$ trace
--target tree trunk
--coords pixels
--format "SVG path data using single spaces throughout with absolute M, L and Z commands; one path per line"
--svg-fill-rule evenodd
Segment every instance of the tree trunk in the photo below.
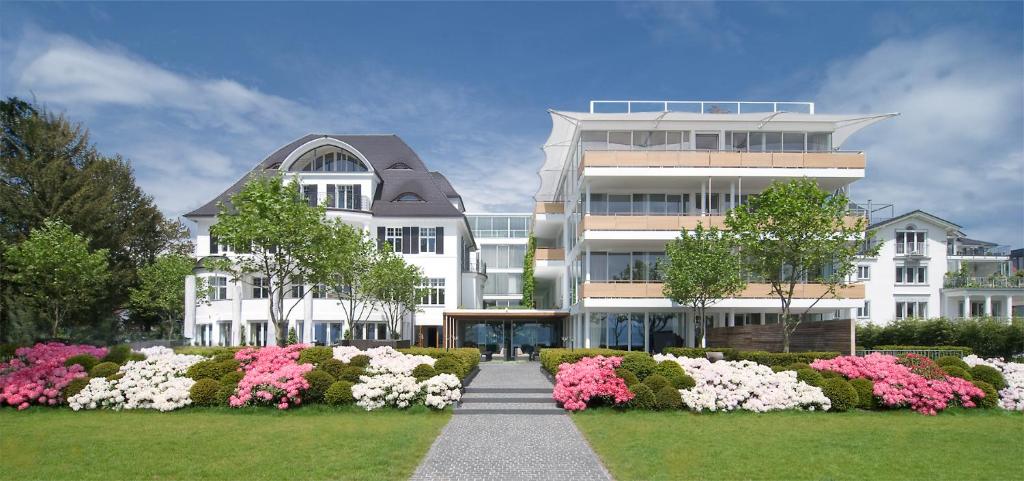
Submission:
M 58 337 L 58 333 L 60 318 L 60 313 L 59 315 L 60 310 L 59 306 L 54 306 L 53 310 L 52 329 L 51 336 L 54 340 Z
M 787 305 L 783 310 L 782 318 L 780 323 L 783 330 L 783 345 L 782 352 L 786 353 L 790 353 L 790 331 L 788 326 L 790 311 Z

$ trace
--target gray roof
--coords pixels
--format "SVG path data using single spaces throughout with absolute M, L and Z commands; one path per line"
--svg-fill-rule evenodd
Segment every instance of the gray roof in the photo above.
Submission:
M 374 216 L 391 217 L 420 216 L 433 217 L 465 217 L 450 201 L 448 197 L 460 197 L 443 175 L 429 171 L 417 154 L 400 138 L 395 134 L 377 135 L 339 135 L 309 134 L 286 145 L 271 154 L 226 190 L 208 203 L 188 213 L 185 217 L 208 217 L 217 215 L 220 203 L 228 204 L 230 197 L 241 189 L 250 176 L 266 173 L 276 173 L 278 168 L 288 155 L 303 144 L 320 137 L 329 137 L 349 144 L 369 161 L 380 180 L 380 185 L 374 194 L 370 211 Z M 394 202 L 395 198 L 406 192 L 416 193 L 423 201 L 407 202 Z M 388 169 L 397 163 L 405 164 L 409 169 Z
M 887 225 L 914 216 L 922 216 L 928 218 L 937 223 L 944 224 L 957 230 L 961 228 L 959 225 L 918 209 L 881 221 L 872 224 L 867 227 L 868 230 L 872 230 L 882 226 Z

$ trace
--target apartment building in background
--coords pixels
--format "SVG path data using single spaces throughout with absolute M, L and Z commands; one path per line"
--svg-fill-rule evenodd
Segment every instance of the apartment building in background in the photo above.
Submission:
M 487 274 L 482 297 L 483 308 L 507 308 L 520 306 L 522 302 L 524 261 L 528 245 L 528 240 L 532 226 L 532 213 L 466 213 L 467 219 L 478 245 L 476 258 L 485 267 Z

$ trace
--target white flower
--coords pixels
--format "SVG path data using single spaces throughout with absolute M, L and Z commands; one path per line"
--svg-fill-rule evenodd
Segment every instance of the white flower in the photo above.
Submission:
M 985 365 L 999 370 L 1003 375 L 1008 385 L 1007 387 L 999 391 L 1000 400 L 999 405 L 1002 409 L 1018 411 L 1024 411 L 1024 363 L 1009 362 L 1005 362 L 1001 359 L 995 358 L 983 359 L 973 354 L 963 358 L 964 362 L 973 367 L 979 365 Z
M 205 359 L 201 356 L 180 355 L 167 348 L 158 347 L 141 350 L 148 358 L 142 361 L 130 361 L 119 368 L 120 379 L 112 381 L 102 378 L 91 379 L 88 385 L 79 393 L 67 400 L 73 410 L 84 409 L 109 408 L 117 410 L 124 409 L 156 409 L 162 411 L 170 411 L 190 404 L 189 392 L 195 381 L 183 376 L 190 366 Z
M 420 387 L 424 391 L 425 395 L 424 403 L 429 407 L 437 409 L 442 409 L 448 405 L 457 403 L 461 398 L 461 384 L 458 378 L 454 375 L 445 373 L 430 378 L 420 383 Z

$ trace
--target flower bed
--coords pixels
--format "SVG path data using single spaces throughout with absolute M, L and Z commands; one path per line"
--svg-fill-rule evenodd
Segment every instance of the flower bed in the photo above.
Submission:
M 1003 375 L 1007 384 L 1006 388 L 999 390 L 999 405 L 1002 409 L 1017 411 L 1024 411 L 1024 363 L 1006 362 L 996 358 L 984 359 L 974 355 L 970 355 L 962 359 L 971 367 L 979 365 L 983 365 L 991 367 L 1000 371 Z
M 190 366 L 203 360 L 203 356 L 175 354 L 173 350 L 162 347 L 153 347 L 140 351 L 147 356 L 145 360 L 126 362 L 119 370 L 115 379 L 99 377 L 91 379 L 88 385 L 77 394 L 68 398 L 68 404 L 73 410 L 105 408 L 118 409 L 155 409 L 161 411 L 169 411 L 190 405 L 189 391 L 195 381 L 184 376 Z
M 420 403 L 436 409 L 442 409 L 461 400 L 461 384 L 457 376 L 451 373 L 439 373 L 419 383 L 412 374 L 417 366 L 424 365 L 441 367 L 442 362 L 430 356 L 424 355 L 405 354 L 387 346 L 360 351 L 354 347 L 342 346 L 334 349 L 334 357 L 347 363 L 356 356 L 363 355 L 369 357 L 369 363 L 364 374 L 359 377 L 360 382 L 352 386 L 352 395 L 358 405 L 369 411 L 387 406 L 401 409 Z
M 234 358 L 239 361 L 244 375 L 228 403 L 233 407 L 241 407 L 247 405 L 269 404 L 274 405 L 279 409 L 287 409 L 291 406 L 296 406 L 302 403 L 301 392 L 309 388 L 309 383 L 303 375 L 313 369 L 313 364 L 298 364 L 300 352 L 309 346 L 305 344 L 296 344 L 283 347 L 271 346 L 260 348 L 249 348 L 238 351 Z
M 829 410 L 832 402 L 823 393 L 821 389 L 797 380 L 797 374 L 792 371 L 775 372 L 769 367 L 750 361 L 723 361 L 711 362 L 706 359 L 681 357 L 669 354 L 653 356 L 656 361 L 675 361 L 697 382 L 694 388 L 680 390 L 684 405 L 693 411 L 745 410 L 759 412 L 790 409 Z
M 956 402 L 967 408 L 976 407 L 975 400 L 983 397 L 985 393 L 966 380 L 954 377 L 938 375 L 933 368 L 934 363 L 928 359 L 920 356 L 908 356 L 902 364 L 898 357 L 879 354 L 872 354 L 863 357 L 853 356 L 843 356 L 828 360 L 817 360 L 811 363 L 811 367 L 820 371 L 831 371 L 836 372 L 850 379 L 865 378 L 874 382 L 873 393 L 887 407 L 902 407 L 907 406 L 920 413 L 932 415 Z
M 77 364 L 66 367 L 65 362 L 69 357 L 85 354 L 100 358 L 107 354 L 108 349 L 85 345 L 69 345 L 53 342 L 20 348 L 15 351 L 15 357 L 6 363 L 0 363 L 0 407 L 4 404 L 15 406 L 20 410 L 28 408 L 31 404 L 48 405 L 55 405 L 61 402 L 61 392 L 72 380 L 86 376 L 85 368 Z
M 633 399 L 634 395 L 627 387 L 624 380 L 615 374 L 615 370 L 623 362 L 621 357 L 607 357 L 600 355 L 593 357 L 585 357 L 574 363 L 562 363 L 559 367 L 553 394 L 554 399 L 569 411 L 585 410 L 589 403 L 595 400 L 602 400 L 618 405 L 624 404 Z

